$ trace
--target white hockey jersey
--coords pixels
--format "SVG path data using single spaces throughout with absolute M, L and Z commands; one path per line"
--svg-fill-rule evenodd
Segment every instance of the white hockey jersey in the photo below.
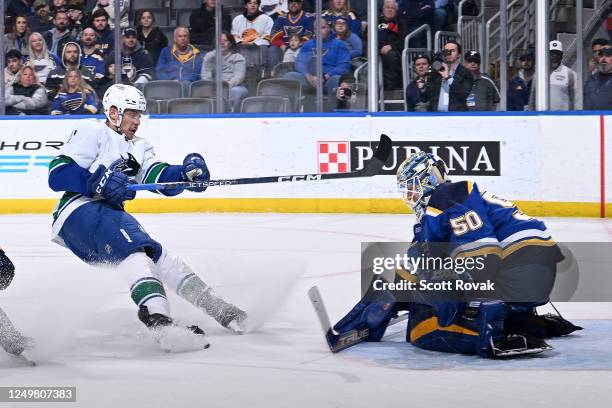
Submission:
M 138 137 L 128 140 L 111 129 L 102 121 L 89 119 L 78 121 L 78 125 L 71 133 L 69 138 L 49 166 L 49 176 L 54 172 L 73 161 L 81 167 L 94 173 L 101 164 L 108 168 L 112 163 L 122 158 L 127 160 L 127 164 L 131 169 L 125 169 L 124 173 L 128 174 L 138 183 L 155 183 L 164 169 L 169 165 L 156 160 L 153 147 L 147 140 Z M 74 192 L 66 192 L 58 203 L 53 213 L 52 237 L 55 242 L 65 220 L 78 207 L 86 203 L 100 199 L 96 197 L 90 198 Z
M 270 45 L 270 36 L 274 24 L 272 18 L 265 14 L 261 14 L 252 21 L 248 20 L 242 13 L 233 19 L 232 26 L 232 34 L 238 43 L 262 45 Z

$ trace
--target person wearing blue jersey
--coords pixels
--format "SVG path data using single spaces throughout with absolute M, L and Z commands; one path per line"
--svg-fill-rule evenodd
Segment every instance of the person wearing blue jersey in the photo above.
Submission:
M 564 257 L 542 221 L 525 215 L 513 203 L 481 190 L 471 181 L 452 182 L 447 178 L 448 170 L 443 160 L 430 153 L 420 152 L 411 155 L 400 165 L 397 174 L 398 186 L 405 202 L 416 214 L 413 241 L 407 254 L 411 259 L 444 258 L 465 266 L 471 258 L 473 265 L 480 265 L 467 271 L 445 267 L 421 267 L 418 272 L 398 271 L 398 277 L 405 280 L 436 280 L 435 275 L 450 274 L 452 279 L 476 284 L 493 281 L 495 290 L 488 293 L 460 291 L 451 296 L 419 291 L 410 294 L 407 301 L 398 302 L 393 293 L 369 291 L 353 310 L 334 327 L 341 332 L 360 327 L 368 327 L 371 333 L 370 340 L 379 340 L 390 318 L 399 310 L 409 310 L 407 341 L 418 347 L 431 350 L 478 355 L 482 357 L 505 357 L 538 353 L 552 348 L 542 339 L 568 334 L 580 329 L 558 315 L 537 316 L 536 307 L 547 303 L 555 280 L 556 266 Z
M 340 77 L 344 74 L 349 73 L 351 69 L 351 60 L 350 53 L 345 43 L 331 35 L 331 27 L 326 19 L 320 18 L 317 23 L 321 26 L 323 54 L 322 58 L 323 68 L 323 87 L 326 94 L 331 95 L 335 94 L 339 83 Z M 289 72 L 284 75 L 285 78 L 297 80 L 301 83 L 304 91 L 314 90 L 319 80 L 316 74 L 316 40 L 314 38 L 304 43 L 294 63 L 296 72 Z
M 136 136 L 140 123 L 141 114 L 146 111 L 146 101 L 142 92 L 133 86 L 116 84 L 108 88 L 102 101 L 107 121 L 80 120 L 49 166 L 48 184 L 52 190 L 64 193 L 53 213 L 52 240 L 67 248 L 87 264 L 104 264 L 117 266 L 130 287 L 131 298 L 138 307 L 138 318 L 152 330 L 164 348 L 175 351 L 173 340 L 177 327 L 170 315 L 165 287 L 169 287 L 179 295 L 212 317 L 223 326 L 240 333 L 244 331 L 245 312 L 215 295 L 214 291 L 180 259 L 151 237 L 132 215 L 125 211 L 124 202 L 135 198 L 136 192 L 128 189 L 130 183 L 154 183 L 188 181 L 207 182 L 210 177 L 204 158 L 198 153 L 187 154 L 181 165 L 171 165 L 156 158 L 153 147 L 146 139 Z M 196 326 L 191 326 L 186 329 L 189 338 L 195 339 L 195 348 L 205 348 L 209 345 L 203 339 L 203 331 Z M 158 191 L 165 196 L 174 196 L 183 193 L 183 188 Z M 206 187 L 189 187 L 190 192 L 203 192 Z
M 56 96 L 52 101 L 51 110 L 51 115 L 72 115 L 97 114 L 97 100 L 95 92 L 91 86 L 85 82 L 79 69 L 69 68 L 66 72 L 65 76 Z

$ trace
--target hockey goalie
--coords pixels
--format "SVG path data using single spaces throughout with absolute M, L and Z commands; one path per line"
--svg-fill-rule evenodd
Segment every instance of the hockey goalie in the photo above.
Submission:
M 502 285 L 494 296 L 483 296 L 477 292 L 454 293 L 455 298 L 441 297 L 429 292 L 416 291 L 400 302 L 392 292 L 370 289 L 355 307 L 333 327 L 337 333 L 367 333 L 361 341 L 380 341 L 390 320 L 403 310 L 408 310 L 407 341 L 420 348 L 444 352 L 476 355 L 487 358 L 500 358 L 540 353 L 551 349 L 544 339 L 570 334 L 581 329 L 558 315 L 538 315 L 536 308 L 548 303 L 555 279 L 557 263 L 565 259 L 542 221 L 525 215 L 511 202 L 499 198 L 487 192 L 480 192 L 477 185 L 469 181 L 452 182 L 447 178 L 448 170 L 443 160 L 431 153 L 419 152 L 408 157 L 400 166 L 397 173 L 398 186 L 405 202 L 415 213 L 414 237 L 408 252 L 409 257 L 445 256 L 454 259 L 480 256 L 484 266 L 476 273 L 460 274 L 455 271 L 421 270 L 416 274 L 403 270 L 398 271 L 395 278 L 416 281 L 426 279 L 435 281 L 437 275 L 452 273 L 455 279 L 479 282 L 493 279 Z M 431 253 L 443 250 L 447 253 Z

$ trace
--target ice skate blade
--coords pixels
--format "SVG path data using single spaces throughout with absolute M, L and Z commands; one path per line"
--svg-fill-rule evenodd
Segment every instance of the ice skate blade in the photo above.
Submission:
M 519 349 L 515 350 L 499 351 L 494 354 L 494 358 L 502 358 L 500 359 L 507 358 L 516 357 L 524 355 L 531 355 L 538 354 L 543 352 L 548 351 L 554 348 L 548 345 L 547 345 L 542 347 L 527 349 L 529 350 Z

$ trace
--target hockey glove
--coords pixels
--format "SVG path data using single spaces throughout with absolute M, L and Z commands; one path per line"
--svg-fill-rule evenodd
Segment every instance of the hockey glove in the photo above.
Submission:
M 210 179 L 210 174 L 203 157 L 197 153 L 191 153 L 186 156 L 184 160 L 181 174 L 184 181 L 195 182 L 208 182 Z M 203 192 L 208 187 L 204 186 L 202 187 L 192 187 L 186 189 L 195 192 Z
M 10 259 L 7 257 L 2 249 L 0 249 L 0 290 L 6 289 L 10 284 L 14 276 L 14 266 Z
M 136 192 L 127 190 L 128 184 L 135 183 L 125 174 L 107 169 L 101 164 L 96 171 L 91 175 L 87 181 L 87 186 L 90 193 L 90 197 L 97 195 L 101 196 L 105 201 L 116 208 L 123 209 L 123 202 L 126 200 L 131 200 L 135 198 Z

